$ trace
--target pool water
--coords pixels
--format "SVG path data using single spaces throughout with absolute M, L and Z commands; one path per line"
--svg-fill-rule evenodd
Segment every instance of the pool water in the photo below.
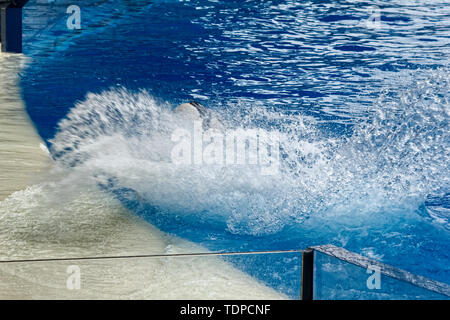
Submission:
M 90 179 L 118 198 L 121 202 L 161 230 L 195 242 L 212 251 L 285 250 L 330 243 L 436 280 L 450 283 L 449 164 L 449 109 L 450 6 L 444 1 L 263 1 L 130 1 L 126 0 L 80 1 L 82 30 L 69 30 L 66 26 L 68 1 L 30 1 L 24 9 L 24 53 L 32 60 L 22 74 L 20 84 L 27 111 L 58 164 L 85 179 Z M 280 165 L 277 174 L 264 177 L 255 166 L 175 166 L 165 158 L 170 149 L 170 135 L 176 123 L 171 111 L 177 104 L 194 99 L 219 114 L 230 132 L 251 128 L 277 134 L 280 144 Z

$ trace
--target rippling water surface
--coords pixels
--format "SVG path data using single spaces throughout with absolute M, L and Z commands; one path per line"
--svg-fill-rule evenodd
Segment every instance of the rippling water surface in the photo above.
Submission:
M 28 112 L 42 137 L 46 140 L 56 161 L 68 170 L 75 170 L 112 192 L 126 205 L 161 229 L 197 242 L 213 250 L 291 249 L 317 244 L 332 243 L 444 282 L 450 282 L 449 257 L 450 248 L 448 195 L 449 185 L 449 101 L 450 5 L 444 1 L 163 1 L 114 1 L 78 1 L 82 14 L 82 30 L 67 30 L 66 23 L 68 1 L 31 1 L 24 10 L 25 54 L 33 59 L 22 75 L 21 87 Z M 170 148 L 170 133 L 176 123 L 170 111 L 178 104 L 193 99 L 218 112 L 225 120 L 230 131 L 249 128 L 277 132 L 280 137 L 282 159 L 278 176 L 263 177 L 252 167 L 177 167 L 164 158 Z

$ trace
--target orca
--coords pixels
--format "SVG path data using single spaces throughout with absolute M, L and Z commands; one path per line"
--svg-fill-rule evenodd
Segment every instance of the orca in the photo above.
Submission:
M 194 101 L 189 102 L 181 104 L 176 107 L 173 111 L 175 114 L 180 115 L 184 118 L 188 120 L 197 121 L 202 121 L 203 130 L 214 129 L 221 131 L 224 131 L 225 127 L 223 122 L 215 112 L 210 109 L 208 109 L 198 102 Z

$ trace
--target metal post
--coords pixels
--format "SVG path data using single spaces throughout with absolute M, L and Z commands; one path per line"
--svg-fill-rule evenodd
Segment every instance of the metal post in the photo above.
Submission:
M 1 51 L 3 52 L 22 53 L 22 8 L 29 0 L 0 0 L 0 31 Z
M 313 300 L 314 270 L 314 250 L 309 248 L 302 252 L 302 270 L 301 275 L 302 273 L 301 280 L 301 300 Z
M 22 53 L 22 8 L 1 8 L 1 38 L 2 52 Z

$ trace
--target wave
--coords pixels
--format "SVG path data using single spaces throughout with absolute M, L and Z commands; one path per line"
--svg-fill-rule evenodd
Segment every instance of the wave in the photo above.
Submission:
M 267 137 L 276 137 L 279 148 L 278 169 L 275 175 L 262 175 L 260 166 L 248 163 L 236 165 L 210 164 L 175 164 L 171 157 L 174 148 L 173 133 L 180 128 L 193 131 L 193 123 L 172 112 L 173 106 L 157 100 L 145 90 L 131 92 L 124 88 L 114 88 L 99 94 L 88 94 L 85 100 L 76 104 L 64 120 L 59 123 L 57 135 L 51 140 L 51 152 L 60 165 L 81 172 L 100 184 L 118 190 L 129 190 L 123 196 L 133 195 L 139 202 L 148 204 L 162 214 L 225 222 L 228 232 L 235 234 L 262 235 L 276 233 L 288 225 L 297 225 L 314 215 L 360 215 L 364 217 L 395 208 L 415 213 L 424 206 L 428 197 L 448 191 L 449 137 L 449 74 L 447 69 L 439 69 L 420 79 L 411 79 L 403 90 L 385 91 L 368 112 L 368 116 L 355 124 L 351 136 L 341 136 L 328 132 L 320 122 L 300 114 L 289 113 L 265 106 L 240 103 L 211 106 L 224 121 L 226 134 L 238 135 L 253 129 Z M 448 228 L 449 221 L 444 210 L 428 213 L 424 214 Z M 259 148 L 249 148 L 250 140 L 246 144 L 245 155 L 258 158 Z

